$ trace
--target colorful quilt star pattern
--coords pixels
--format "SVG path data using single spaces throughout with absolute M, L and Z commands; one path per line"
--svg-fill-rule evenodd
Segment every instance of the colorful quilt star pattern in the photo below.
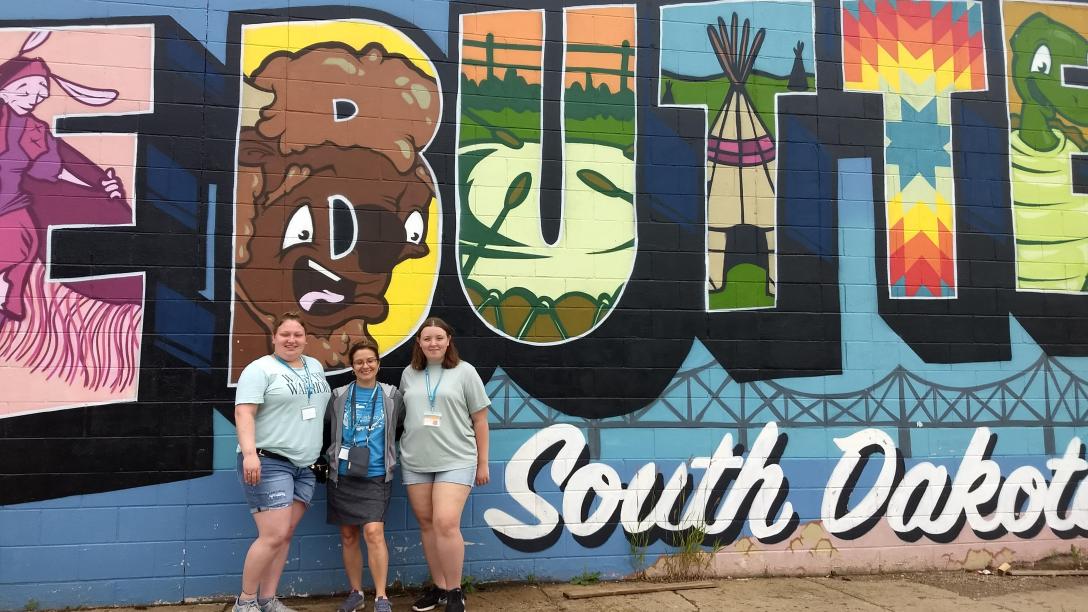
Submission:
M 885 184 L 889 287 L 892 298 L 956 298 L 955 205 L 951 147 L 951 92 L 985 90 L 987 81 L 984 57 L 982 6 L 977 1 L 845 0 L 842 11 L 844 88 L 853 91 L 884 93 L 885 144 Z

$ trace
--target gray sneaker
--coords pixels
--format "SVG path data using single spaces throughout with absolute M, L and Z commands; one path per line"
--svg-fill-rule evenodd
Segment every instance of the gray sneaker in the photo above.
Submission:
M 261 612 L 261 608 L 256 600 L 240 601 L 236 599 L 232 612 Z
M 277 597 L 275 597 L 267 604 L 258 608 L 263 612 L 297 612 L 297 611 L 287 606 Z
M 354 612 L 361 607 L 365 607 L 365 597 L 360 591 L 352 591 L 342 603 L 337 607 L 337 612 Z
M 392 612 L 392 606 L 390 600 L 384 597 L 382 598 L 376 598 L 374 605 L 374 612 Z

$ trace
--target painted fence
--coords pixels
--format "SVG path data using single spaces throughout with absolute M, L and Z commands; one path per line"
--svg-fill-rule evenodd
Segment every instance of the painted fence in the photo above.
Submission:
M 383 380 L 397 381 L 418 322 L 431 313 L 453 322 L 460 351 L 481 372 L 492 400 L 492 483 L 473 492 L 464 516 L 468 572 L 478 580 L 565 579 L 591 568 L 611 577 L 668 572 L 667 556 L 687 534 L 703 532 L 711 572 L 728 575 L 973 567 L 1085 548 L 1088 514 L 1084 434 L 1088 408 L 1088 3 L 985 0 L 759 0 L 591 5 L 497 0 L 485 6 L 440 0 L 351 2 L 61 0 L 53 3 L 4 3 L 0 21 L 0 609 L 169 601 L 233 594 L 253 529 L 234 474 L 233 383 L 244 364 L 267 351 L 270 316 L 301 309 L 311 332 L 309 346 L 335 384 L 348 381 L 343 352 L 354 339 L 375 338 L 385 350 Z M 284 586 L 289 594 L 344 591 L 338 535 L 325 523 L 321 492 L 292 544 Z M 394 579 L 416 584 L 427 577 L 414 522 L 399 484 L 387 519 Z

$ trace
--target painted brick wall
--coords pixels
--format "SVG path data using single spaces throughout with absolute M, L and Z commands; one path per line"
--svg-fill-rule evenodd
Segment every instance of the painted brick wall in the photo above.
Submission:
M 369 336 L 383 346 L 382 381 L 397 383 L 418 324 L 430 314 L 452 322 L 461 354 L 479 370 L 491 398 L 491 483 L 472 492 L 463 516 L 467 574 L 478 580 L 565 580 L 579 574 L 668 576 L 682 570 L 672 555 L 687 541 L 702 545 L 700 572 L 729 576 L 969 568 L 1083 550 L 1088 523 L 1084 429 L 1088 421 L 1088 113 L 1088 3 L 966 0 L 755 0 L 591 5 L 497 0 L 486 5 L 437 0 L 350 2 L 60 0 L 0 7 L 0 479 L 0 609 L 165 602 L 234 594 L 253 529 L 235 474 L 234 383 L 243 365 L 269 351 L 267 318 L 289 308 L 303 310 L 311 332 L 308 347 L 335 386 L 349 381 L 341 353 L 351 341 Z M 292 540 L 283 594 L 324 594 L 346 590 L 336 530 L 325 523 L 323 489 Z M 392 579 L 414 585 L 427 579 L 416 524 L 399 483 L 386 520 Z

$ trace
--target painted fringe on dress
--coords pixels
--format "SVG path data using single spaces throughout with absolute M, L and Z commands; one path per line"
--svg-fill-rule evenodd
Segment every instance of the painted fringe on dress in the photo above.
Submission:
M 57 378 L 66 383 L 81 383 L 84 388 L 96 390 L 105 387 L 114 392 L 130 387 L 135 380 L 141 335 L 142 307 L 138 304 L 113 304 L 86 297 L 57 282 L 46 282 L 44 266 L 37 261 L 30 272 L 24 298 L 27 302 L 26 317 L 21 321 L 6 320 L 0 326 L 0 359 L 13 361 L 36 372 L 44 372 L 47 380 Z

